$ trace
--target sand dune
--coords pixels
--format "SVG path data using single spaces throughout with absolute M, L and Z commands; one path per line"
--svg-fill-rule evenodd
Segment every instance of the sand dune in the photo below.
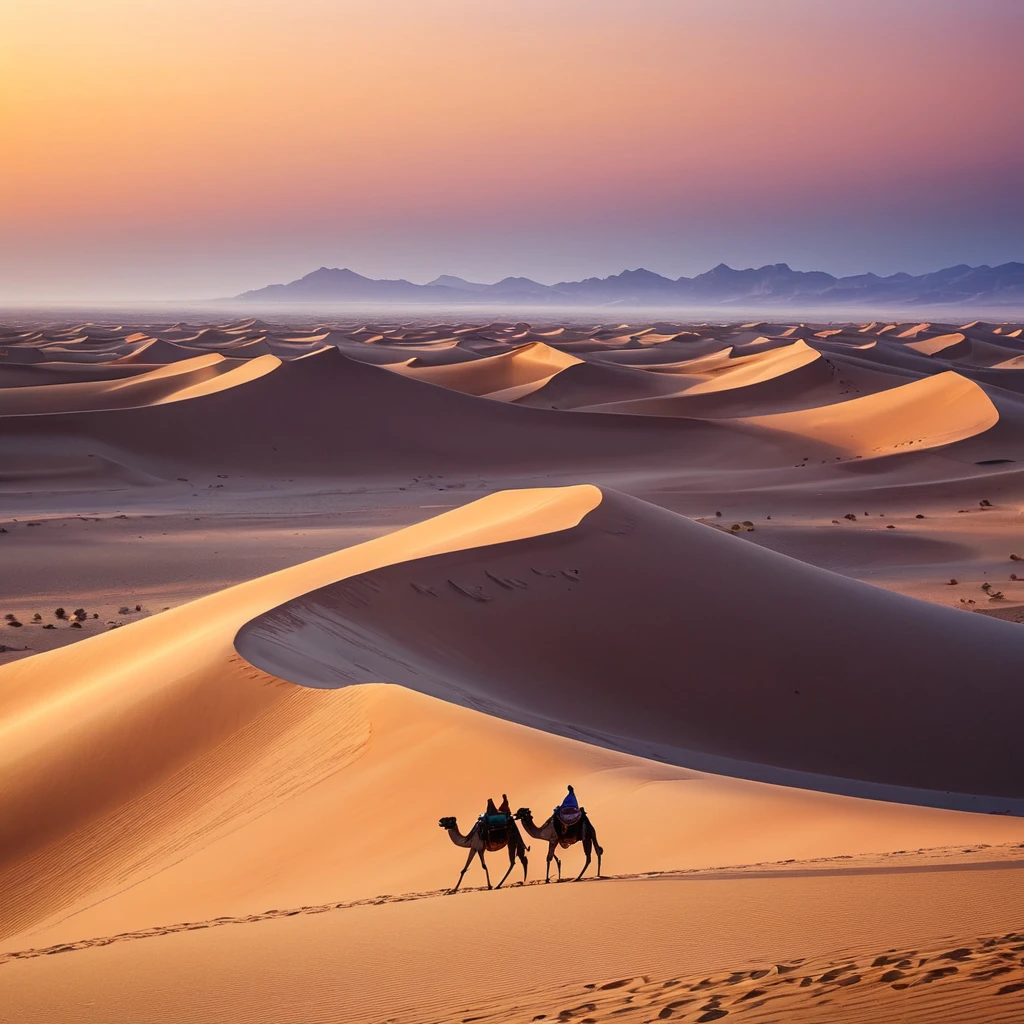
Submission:
M 235 386 L 242 381 L 254 379 L 278 365 L 278 360 L 268 356 L 266 361 L 240 362 L 212 353 L 157 367 L 129 377 L 104 381 L 42 385 L 34 387 L 0 389 L 0 416 L 21 416 L 48 415 L 116 409 L 134 409 L 197 397 Z
M 539 467 L 637 466 L 662 464 L 668 452 L 693 464 L 780 464 L 791 460 L 771 437 L 759 442 L 711 423 L 664 424 L 642 418 L 625 429 L 604 416 L 563 418 L 559 413 L 494 402 L 409 380 L 389 371 L 349 360 L 333 349 L 276 366 L 250 380 L 238 368 L 239 386 L 214 388 L 199 401 L 163 403 L 143 409 L 121 409 L 56 416 L 21 416 L 0 435 L 0 449 L 31 443 L 41 448 L 60 444 L 63 450 L 117 452 L 121 464 L 173 478 L 196 470 L 271 475 L 381 475 L 462 472 L 486 473 L 498 464 L 504 472 L 535 470 Z M 379 418 L 383 408 L 402 408 L 402 420 Z M 365 435 L 367 424 L 375 424 L 367 443 L 354 440 Z M 428 432 L 414 424 L 431 424 Z
M 236 644 L 246 659 L 274 675 L 313 687 L 387 680 L 534 726 L 693 766 L 731 760 L 861 782 L 1021 801 L 1024 796 L 1015 725 L 1005 712 L 1019 703 L 1009 666 L 1024 653 L 1024 636 L 1011 627 L 881 593 L 708 529 L 626 496 L 584 489 L 571 501 L 600 501 L 580 525 L 557 538 L 406 564 L 304 596 L 243 627 Z M 599 646 L 585 640 L 607 607 L 616 607 L 616 627 Z M 965 708 L 955 695 L 984 660 L 994 671 L 971 683 L 975 699 Z M 645 650 L 646 670 L 623 691 L 638 644 Z M 926 668 L 916 662 L 923 643 L 935 657 Z M 873 754 L 868 762 L 854 751 L 853 736 Z M 734 713 L 755 704 L 756 717 Z M 730 647 L 729 636 L 743 636 L 744 644 Z M 794 667 L 793 650 L 800 650 L 801 670 Z M 873 638 L 869 647 L 856 642 L 857 635 Z
M 490 587 L 523 599 L 509 622 L 524 649 L 556 670 L 562 665 L 536 620 L 550 615 L 551 588 L 593 586 L 608 571 L 579 560 L 578 530 L 601 550 L 628 542 L 629 517 L 639 509 L 656 532 L 659 510 L 587 487 L 499 493 L 403 531 L 237 587 L 105 635 L 0 669 L 3 789 L 0 831 L 7 942 L 44 944 L 47 936 L 80 938 L 151 926 L 174 915 L 200 919 L 259 911 L 267 902 L 298 906 L 324 899 L 372 895 L 383 887 L 428 888 L 450 878 L 454 852 L 433 822 L 448 809 L 473 815 L 481 787 L 518 787 L 519 799 L 536 804 L 569 773 L 607 824 L 604 837 L 619 871 L 733 862 L 741 853 L 722 821 L 763 816 L 759 840 L 744 839 L 745 858 L 778 859 L 1024 838 L 1018 821 L 824 796 L 695 773 L 551 735 L 548 729 L 588 736 L 594 714 L 577 706 L 540 733 L 396 687 L 307 689 L 255 668 L 249 659 L 265 660 L 261 638 L 286 613 L 293 632 L 321 588 L 349 578 L 353 593 L 389 593 L 367 573 L 411 574 L 439 595 L 403 586 L 417 600 L 497 611 L 499 605 L 473 599 L 475 584 L 461 576 L 443 589 L 429 574 L 430 560 L 464 552 Z M 503 552 L 515 554 L 532 538 L 558 560 L 580 562 L 579 580 L 530 571 L 526 589 L 504 576 Z M 638 823 L 669 808 L 687 837 L 685 854 L 671 829 L 652 845 Z M 472 690 L 464 674 L 444 697 L 494 711 L 496 694 Z M 400 787 L 416 812 L 413 825 L 373 811 Z M 479 648 L 496 634 L 479 622 L 480 641 L 461 638 L 457 648 L 490 676 L 493 666 Z M 964 624 L 1015 649 L 1014 626 L 964 617 Z M 969 778 L 987 779 L 1001 765 L 997 734 L 984 764 L 960 767 Z M 747 566 L 772 556 L 727 536 L 719 542 Z M 750 681 L 762 706 L 760 732 L 777 728 L 763 710 L 774 685 L 768 673 Z M 310 652 L 277 637 L 290 675 Z M 518 719 L 533 701 L 521 686 L 504 689 Z M 906 772 L 906 758 L 882 748 L 881 768 Z M 636 722 L 608 695 L 621 730 Z M 648 754 L 663 745 L 658 727 L 649 722 Z M 676 741 L 694 727 L 674 717 L 670 723 Z M 555 626 L 571 641 L 578 615 Z M 408 657 L 417 635 L 411 632 L 395 648 Z M 506 686 L 517 660 L 488 684 Z M 843 705 L 850 729 L 859 727 L 857 708 Z M 892 713 L 918 699 L 911 685 Z M 365 822 L 354 834 L 336 827 L 345 820 Z M 615 631 L 632 625 L 616 606 Z M 886 595 L 868 590 L 861 600 L 885 602 Z M 662 565 L 662 588 L 678 574 Z M 819 751 L 826 741 L 810 739 L 804 750 Z M 811 683 L 808 700 L 828 699 Z M 691 712 L 722 699 L 704 696 Z M 566 673 L 566 695 L 572 696 L 574 672 Z M 388 852 L 395 828 L 405 838 Z M 443 617 L 424 619 L 443 633 Z M 735 721 L 726 732 L 751 733 Z M 649 707 L 649 720 L 670 709 Z M 814 820 L 813 834 L 798 825 Z
M 878 394 L 865 396 L 839 404 L 797 412 L 747 418 L 745 423 L 757 429 L 794 436 L 846 456 L 872 456 L 896 452 L 914 446 L 917 450 L 939 447 L 982 433 L 995 425 L 999 418 L 998 410 L 980 386 L 951 370 L 937 376 L 914 382 Z
M 425 382 L 442 386 L 470 395 L 490 395 L 508 401 L 509 392 L 531 385 L 538 387 L 544 385 L 556 372 L 580 362 L 578 358 L 558 351 L 540 342 L 534 342 L 512 351 L 471 361 L 437 366 L 418 366 L 406 364 L 396 364 L 389 366 L 392 370 Z

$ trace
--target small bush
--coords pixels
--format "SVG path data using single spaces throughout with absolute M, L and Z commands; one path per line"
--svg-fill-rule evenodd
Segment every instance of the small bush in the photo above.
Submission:
M 54 612 L 56 619 L 63 620 L 67 619 L 67 615 L 66 610 L 62 607 L 58 607 Z

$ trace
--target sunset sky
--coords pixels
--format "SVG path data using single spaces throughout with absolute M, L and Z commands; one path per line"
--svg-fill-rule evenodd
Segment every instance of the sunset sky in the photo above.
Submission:
M 1024 0 L 257 0 L 0 0 L 0 301 L 211 297 L 296 277 L 323 264 L 424 281 L 443 271 L 486 281 L 518 273 L 548 282 L 642 266 L 673 276 L 700 272 L 722 261 L 738 267 L 778 262 L 836 273 L 926 271 L 955 263 L 995 263 L 1024 258 L 1024 92 L 1020 68 Z

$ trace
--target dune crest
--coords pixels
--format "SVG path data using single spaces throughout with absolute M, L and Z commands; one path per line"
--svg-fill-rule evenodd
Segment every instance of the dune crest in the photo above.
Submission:
M 912 449 L 919 450 L 939 447 L 972 437 L 992 428 L 999 420 L 999 411 L 980 385 L 952 371 L 946 372 L 879 393 L 809 410 L 746 418 L 744 423 L 760 430 L 799 437 L 847 456 L 878 456 Z
M 871 785 L 932 790 L 920 799 L 954 805 L 961 797 L 1024 801 L 1024 781 L 1008 707 L 1024 707 L 1007 668 L 1024 653 L 1024 635 L 1003 623 L 966 616 L 868 587 L 763 549 L 624 495 L 607 491 L 579 526 L 559 534 L 392 566 L 359 579 L 348 578 L 267 613 L 240 629 L 235 645 L 248 660 L 272 674 L 309 686 L 332 687 L 372 681 L 394 682 L 529 725 L 684 765 L 759 774 L 780 781 L 789 771 L 810 776 L 803 784 L 843 789 L 836 779 L 866 785 L 852 791 L 869 794 Z M 974 683 L 974 701 L 957 701 L 961 680 L 983 661 L 997 668 Z M 645 651 L 645 670 L 638 677 L 634 665 L 637 646 Z M 738 715 L 732 710 L 757 704 L 757 716 Z M 927 668 L 917 653 L 927 640 Z

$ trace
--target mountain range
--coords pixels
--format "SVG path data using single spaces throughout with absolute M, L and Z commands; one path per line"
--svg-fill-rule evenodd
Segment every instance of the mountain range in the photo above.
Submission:
M 323 306 L 363 303 L 434 305 L 591 307 L 610 306 L 666 308 L 703 306 L 779 306 L 814 309 L 880 306 L 1024 306 L 1024 263 L 1010 262 L 994 267 L 960 265 L 916 276 L 904 272 L 881 277 L 872 273 L 837 278 L 823 271 L 796 271 L 783 263 L 741 270 L 722 264 L 696 277 L 669 278 L 644 269 L 628 270 L 612 276 L 545 285 L 523 277 L 509 277 L 489 285 L 445 274 L 422 286 L 406 280 L 370 279 L 351 270 L 323 267 L 289 283 L 269 285 L 234 297 L 248 303 L 295 303 Z

